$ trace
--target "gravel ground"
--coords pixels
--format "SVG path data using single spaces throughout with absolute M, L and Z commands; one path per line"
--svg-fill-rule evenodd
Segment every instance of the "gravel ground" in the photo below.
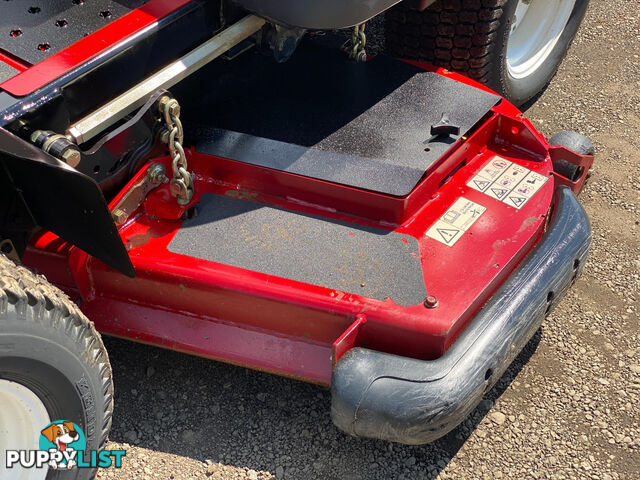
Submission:
M 562 129 L 575 129 L 591 137 L 597 149 L 597 166 L 589 184 L 581 196 L 594 227 L 593 250 L 584 274 L 484 401 L 461 426 L 436 443 L 425 446 L 407 446 L 347 437 L 333 427 L 330 420 L 330 395 L 326 389 L 244 369 L 114 339 L 105 339 L 113 364 L 117 396 L 110 448 L 128 448 L 123 470 L 101 470 L 97 478 L 244 479 L 430 479 L 437 478 L 476 479 L 523 478 L 638 479 L 640 472 L 640 333 L 638 318 L 640 290 L 640 163 L 638 159 L 640 122 L 640 14 L 636 0 L 594 0 L 578 37 L 555 80 L 526 114 L 548 136 Z

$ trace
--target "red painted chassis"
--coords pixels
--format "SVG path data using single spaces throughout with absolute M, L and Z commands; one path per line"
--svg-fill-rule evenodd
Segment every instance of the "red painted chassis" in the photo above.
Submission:
M 567 184 L 577 192 L 585 178 L 573 183 L 553 172 L 552 160 L 562 158 L 589 170 L 592 160 L 560 147 L 550 147 L 515 107 L 503 100 L 485 123 L 474 131 L 451 155 L 439 161 L 407 197 L 390 196 L 189 151 L 189 167 L 195 174 L 195 193 L 191 204 L 180 208 L 172 200 L 167 185 L 153 191 L 119 231 L 136 269 L 136 279 L 129 279 L 48 232 L 36 236 L 24 260 L 81 302 L 83 310 L 103 333 L 113 335 L 322 384 L 330 385 L 332 367 L 349 348 L 360 346 L 420 359 L 433 359 L 442 355 L 482 306 L 542 237 L 557 184 Z M 430 309 L 421 304 L 405 307 L 360 296 L 353 292 L 341 292 L 172 253 L 166 247 L 182 224 L 181 216 L 205 193 L 234 196 L 301 212 L 392 230 L 416 237 L 427 291 L 438 299 L 438 308 Z M 519 211 L 466 186 L 469 179 L 495 154 L 544 175 L 554 177 Z M 461 196 L 487 207 L 487 211 L 452 248 L 424 236 L 426 231 Z M 144 167 L 111 203 L 112 208 L 127 190 L 147 173 Z M 471 84 L 467 78 L 448 72 L 437 73 Z M 154 160 L 167 164 L 167 157 Z
M 188 150 L 189 168 L 194 174 L 196 192 L 190 204 L 179 208 L 166 185 L 153 190 L 118 231 L 136 269 L 136 278 L 126 277 L 48 231 L 34 237 L 22 260 L 69 294 L 103 333 L 329 386 L 336 368 L 347 352 L 366 351 L 400 356 L 408 362 L 445 358 L 470 323 L 496 299 L 498 289 L 506 285 L 542 242 L 558 197 L 560 185 L 579 192 L 594 159 L 558 146 L 551 147 L 511 103 L 501 100 L 489 115 L 429 170 L 409 195 L 396 197 L 199 153 L 194 149 Z M 361 296 L 354 292 L 338 291 L 170 252 L 167 248 L 191 208 L 206 193 L 229 196 L 289 210 L 398 232 L 416 238 L 427 292 L 437 300 L 437 308 L 428 308 L 422 303 L 407 307 Z M 22 72 L 0 86 L 7 91 L 21 96 L 32 92 L 99 52 L 95 39 L 102 40 L 102 51 L 124 35 L 130 35 L 183 4 L 156 0 L 37 66 L 13 64 Z M 466 186 L 468 181 L 495 155 L 552 178 L 519 210 Z M 460 196 L 480 204 L 488 209 L 451 248 L 424 235 Z M 355 428 L 342 392 L 334 393 L 334 420 L 341 428 L 354 434 L 417 443 L 431 439 L 430 434 L 409 435 Z M 574 182 L 554 172 L 553 163 L 560 159 L 580 167 L 581 177 Z M 112 209 L 131 187 L 143 179 L 150 164 L 156 161 L 170 167 L 165 156 L 148 163 L 109 204 Z M 457 74 L 421 64 L 415 65 L 478 88 L 485 88 Z M 431 426 L 431 420 L 416 416 L 407 421 Z M 451 427 L 449 423 L 434 427 L 439 435 Z M 384 412 L 378 414 L 402 417 L 403 413 Z M 520 335 L 528 339 L 530 329 Z

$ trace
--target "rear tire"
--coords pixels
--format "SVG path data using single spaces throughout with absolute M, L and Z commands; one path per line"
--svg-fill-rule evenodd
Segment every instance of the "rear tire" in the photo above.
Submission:
M 589 0 L 555 0 L 552 19 L 560 15 L 559 24 L 551 20 L 545 34 L 550 36 L 550 42 L 530 34 L 533 30 L 527 26 L 537 18 L 528 23 L 516 20 L 516 9 L 527 3 L 516 0 L 439 0 L 422 12 L 412 10 L 405 1 L 391 9 L 386 16 L 387 52 L 394 56 L 427 62 L 465 75 L 489 87 L 516 105 L 522 105 L 544 89 L 555 74 L 571 43 L 585 14 Z M 529 50 L 516 47 L 529 37 L 533 43 L 529 45 Z M 546 0 L 531 0 L 531 5 Z M 561 32 L 557 35 L 553 34 L 559 27 Z M 528 15 L 534 15 L 532 6 Z M 525 61 L 530 53 L 530 62 Z
M 76 423 L 86 435 L 86 450 L 101 450 L 105 446 L 111 423 L 113 408 L 113 386 L 109 359 L 101 339 L 93 325 L 67 296 L 40 276 L 0 255 L 0 384 L 0 403 L 11 404 L 17 413 L 21 410 L 27 412 L 22 418 L 4 418 L 0 434 L 0 447 L 18 449 L 14 439 L 21 438 L 25 442 L 31 442 L 32 432 L 21 436 L 10 433 L 15 429 L 24 428 L 30 417 L 34 422 L 28 429 L 36 432 L 31 448 L 37 450 L 40 431 L 48 425 L 37 426 L 39 419 L 48 417 L 49 421 L 66 420 Z M 46 478 L 83 479 L 93 478 L 95 471 L 76 468 L 65 472 L 50 470 Z M 30 469 L 33 478 L 42 478 L 42 470 Z M 28 414 L 34 404 L 41 414 Z

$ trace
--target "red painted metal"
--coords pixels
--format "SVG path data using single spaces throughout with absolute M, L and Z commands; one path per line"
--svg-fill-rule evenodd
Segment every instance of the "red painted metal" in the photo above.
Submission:
M 112 298 L 97 298 L 82 307 L 84 312 L 102 331 L 112 335 L 162 347 L 269 372 L 277 372 L 283 375 L 320 384 L 327 384 L 331 374 L 331 347 L 325 343 L 258 328 L 247 328 L 241 324 L 219 321 L 187 312 L 182 312 L 138 304 L 129 300 L 119 301 Z M 247 310 L 258 316 L 262 312 L 247 305 Z
M 30 65 L 22 64 L 23 68 L 19 68 L 13 65 L 1 55 L 0 60 L 18 69 L 20 73 L 0 84 L 0 88 L 15 96 L 22 96 L 27 95 L 39 89 L 85 62 L 109 49 L 126 38 L 150 26 L 155 22 L 187 4 L 193 0 L 151 0 L 143 6 L 134 10 L 75 43 L 67 48 L 26 69 Z
M 367 317 L 363 314 L 359 314 L 353 324 L 333 343 L 332 366 L 334 366 L 339 359 L 350 349 L 363 343 L 360 336 L 362 330 L 362 326 L 366 324 Z
M 190 208 L 177 206 L 166 185 L 154 189 L 119 231 L 138 275 L 135 279 L 127 278 L 47 232 L 35 238 L 23 261 L 34 266 L 81 301 L 81 307 L 101 332 L 323 384 L 330 383 L 332 365 L 349 349 L 357 345 L 425 360 L 441 356 L 492 294 L 541 238 L 553 198 L 555 181 L 548 181 L 519 211 L 465 185 L 495 154 L 546 176 L 553 177 L 552 158 L 557 154 L 514 106 L 503 100 L 480 127 L 475 129 L 453 153 L 437 162 L 407 197 L 394 197 L 217 157 L 188 150 L 189 168 L 195 172 L 193 206 L 205 193 L 229 196 L 302 213 L 400 232 L 416 238 L 427 292 L 438 299 L 437 308 L 426 308 L 422 303 L 409 307 L 321 287 L 169 252 L 167 247 L 182 224 L 182 217 Z M 488 208 L 454 246 L 449 247 L 425 236 L 425 232 L 461 196 Z M 113 208 L 125 192 L 147 172 L 143 168 L 111 203 Z M 472 81 L 451 72 L 436 70 L 440 74 L 474 85 Z M 169 167 L 168 157 L 155 159 Z
M 565 185 L 572 189 L 577 194 L 582 188 L 590 175 L 590 171 L 594 161 L 594 155 L 580 155 L 562 146 L 551 146 L 549 152 L 552 162 L 563 160 L 579 167 L 579 176 L 577 180 L 573 181 L 555 172 L 554 171 L 554 176 L 558 184 Z

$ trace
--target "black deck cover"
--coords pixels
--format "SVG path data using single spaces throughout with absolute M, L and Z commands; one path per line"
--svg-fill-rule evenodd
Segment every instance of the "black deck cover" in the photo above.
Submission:
M 283 210 L 244 200 L 205 193 L 202 198 L 197 216 L 184 223 L 167 248 L 172 252 L 346 292 L 381 300 L 389 296 L 396 304 L 407 306 L 423 302 L 426 295 L 417 241 L 411 236 Z
M 183 110 L 198 150 L 205 153 L 401 197 L 408 194 L 424 175 L 426 170 L 453 146 L 459 137 L 469 131 L 500 100 L 497 96 L 424 70 L 382 54 L 365 63 L 350 62 L 342 52 L 311 41 L 303 45 L 286 64 L 277 64 L 271 58 L 255 53 L 242 56 L 231 62 L 215 62 L 192 83 L 186 82 L 183 92 L 175 92 L 180 99 L 197 93 L 195 101 Z M 443 113 L 460 128 L 460 135 L 443 138 L 430 136 L 430 127 L 441 119 Z
M 0 62 L 0 83 L 1 83 L 19 73 L 19 71 L 3 62 Z
M 34 64 L 65 48 L 136 8 L 145 4 L 147 0 L 12 0 L 8 1 L 2 0 L 0 10 L 0 48 L 30 64 Z

